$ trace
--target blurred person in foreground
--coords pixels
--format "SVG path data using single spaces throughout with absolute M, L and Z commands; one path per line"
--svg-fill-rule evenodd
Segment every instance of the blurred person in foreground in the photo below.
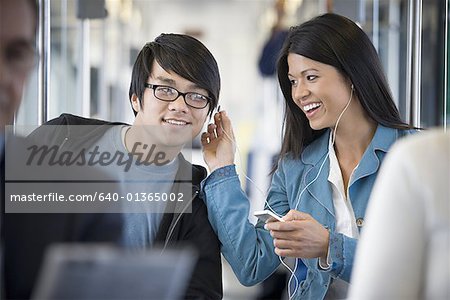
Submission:
M 450 299 L 450 133 L 435 129 L 401 141 L 394 146 L 385 161 L 375 184 L 367 211 L 366 226 L 362 234 L 356 254 L 349 299 L 354 300 L 363 299 L 367 300 L 390 299 L 402 300 L 429 299 Z
M 122 235 L 122 221 L 120 217 L 103 214 L 79 214 L 5 213 L 5 127 L 13 123 L 15 113 L 19 108 L 25 82 L 36 63 L 37 56 L 35 46 L 35 37 L 38 20 L 38 8 L 35 0 L 0 0 L 0 95 L 1 187 L 1 243 L 2 247 L 1 256 L 1 299 L 29 299 L 41 266 L 44 253 L 50 244 L 65 242 L 119 242 Z M 26 144 L 22 138 L 8 136 L 8 142 L 6 146 L 11 151 L 18 151 Z

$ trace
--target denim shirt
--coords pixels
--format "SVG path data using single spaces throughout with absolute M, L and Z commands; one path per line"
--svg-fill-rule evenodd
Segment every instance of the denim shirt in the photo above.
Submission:
M 302 281 L 294 299 L 323 299 L 333 277 L 349 282 L 352 269 L 357 240 L 335 232 L 335 218 L 331 187 L 328 181 L 329 167 L 328 152 L 329 130 L 305 148 L 299 160 L 288 156 L 280 161 L 278 168 L 273 177 L 267 200 L 271 208 L 281 215 L 287 214 L 290 209 L 296 209 L 309 214 L 330 231 L 330 250 L 331 268 L 323 271 L 318 265 L 318 259 L 302 259 L 308 269 L 306 279 Z M 273 240 L 268 231 L 263 228 L 264 224 L 259 221 L 255 227 L 248 220 L 250 206 L 247 197 L 242 189 L 234 166 L 227 166 L 216 170 L 202 182 L 203 197 L 208 209 L 209 219 L 222 244 L 222 253 L 229 263 L 240 282 L 245 285 L 253 285 L 265 279 L 276 269 L 280 262 L 279 258 L 274 252 Z M 361 230 L 369 197 L 381 163 L 392 144 L 407 132 L 378 125 L 377 129 L 349 183 L 349 193 L 359 230 Z M 323 169 L 317 174 L 323 162 Z M 306 187 L 317 176 L 313 183 Z

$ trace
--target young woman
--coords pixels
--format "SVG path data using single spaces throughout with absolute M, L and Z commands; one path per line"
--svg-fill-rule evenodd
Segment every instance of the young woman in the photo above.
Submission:
M 215 121 L 202 136 L 205 160 L 212 174 L 202 183 L 210 221 L 222 244 L 222 251 L 241 283 L 251 285 L 263 280 L 273 272 L 280 263 L 279 257 L 293 257 L 301 259 L 308 269 L 306 278 L 296 278 L 290 297 L 305 299 L 338 299 L 345 298 L 353 264 L 353 258 L 371 190 L 384 157 L 393 143 L 400 137 L 409 132 L 410 127 L 402 122 L 394 103 L 377 54 L 367 35 L 351 20 L 335 14 L 325 14 L 291 29 L 283 47 L 277 68 L 279 81 L 286 103 L 283 144 L 265 207 L 282 216 L 285 222 L 259 223 L 255 226 L 248 222 L 249 204 L 246 196 L 241 189 L 234 165 L 234 139 L 230 122 L 225 112 L 215 114 Z

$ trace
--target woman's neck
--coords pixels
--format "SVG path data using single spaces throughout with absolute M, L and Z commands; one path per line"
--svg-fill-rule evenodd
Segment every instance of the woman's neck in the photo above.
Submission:
M 348 158 L 352 157 L 354 161 L 355 160 L 359 161 L 370 143 L 376 131 L 378 124 L 374 121 L 368 118 L 365 118 L 361 120 L 353 120 L 352 122 L 348 122 L 340 124 L 337 129 L 334 146 L 338 159 L 344 156 Z M 334 130 L 332 133 L 334 134 Z

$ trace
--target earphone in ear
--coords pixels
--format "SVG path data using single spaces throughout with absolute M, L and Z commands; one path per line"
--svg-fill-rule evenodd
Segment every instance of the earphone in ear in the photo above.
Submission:
M 351 88 L 353 91 L 354 89 L 354 85 L 352 83 Z

